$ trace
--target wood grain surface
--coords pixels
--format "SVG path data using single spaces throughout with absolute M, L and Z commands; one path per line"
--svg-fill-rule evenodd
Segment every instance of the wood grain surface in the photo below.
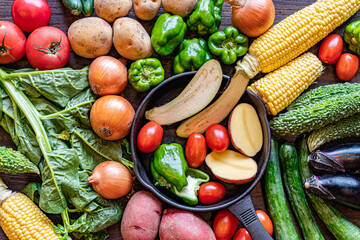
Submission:
M 57 27 L 67 33 L 68 28 L 72 22 L 84 16 L 73 16 L 65 8 L 60 0 L 48 0 L 52 13 L 49 25 Z M 275 24 L 300 9 L 315 2 L 315 0 L 274 0 L 275 10 L 276 15 Z M 13 190 L 20 191 L 28 182 L 41 180 L 35 175 L 24 175 L 0 174 L 0 176 L 4 181 Z M 322 75 L 311 87 L 332 83 L 341 82 L 336 78 L 334 66 L 327 65 Z M 266 210 L 262 188 L 260 182 L 252 192 L 251 196 L 256 209 Z M 124 97 L 130 101 L 136 110 L 146 93 L 136 93 L 129 85 L 124 92 Z M 0 0 L 0 20 L 5 20 L 12 21 L 11 14 L 11 7 L 13 0 Z M 68 66 L 75 69 L 79 69 L 90 64 L 92 60 L 80 57 L 71 52 L 71 54 Z M 355 210 L 336 205 L 337 208 L 350 220 L 360 227 L 360 211 Z M 222 23 L 220 27 L 221 30 L 231 25 L 231 9 L 229 4 L 224 3 L 222 14 Z M 174 54 L 169 56 L 159 58 L 163 64 L 167 78 L 173 74 L 171 70 Z M 4 130 L 0 128 L 0 145 L 16 148 L 9 136 Z M 120 223 L 108 228 L 110 235 L 109 240 L 117 240 L 121 239 L 120 228 Z M 133 11 L 128 16 L 140 21 L 150 35 L 155 20 L 151 21 L 142 21 L 137 19 Z M 344 29 L 347 24 L 355 20 L 360 19 L 360 11 L 333 32 L 343 35 Z M 18 69 L 18 68 L 31 67 L 25 57 L 22 60 L 16 63 L 8 65 L 6 67 Z M 317 217 L 317 221 L 326 239 L 335 239 L 328 231 Z M 216 213 L 214 211 L 200 214 L 211 224 Z M 225 74 L 230 75 L 235 72 L 233 66 L 223 66 L 223 70 Z M 120 56 L 113 47 L 108 55 L 120 58 Z M 55 222 L 60 222 L 59 216 L 54 215 L 49 217 Z M 320 43 L 309 50 L 314 53 L 317 53 Z M 359 72 L 351 82 L 360 82 L 360 74 Z M 0 240 L 8 240 L 5 235 L 0 229 Z M 293 139 L 280 138 L 280 142 L 289 141 L 293 141 Z M 196 36 L 188 31 L 187 37 L 191 37 Z M 343 51 L 348 52 L 346 45 Z M 137 185 L 135 190 L 142 188 Z M 158 15 L 164 12 L 162 8 Z M 153 57 L 159 57 L 156 53 Z M 256 79 L 262 76 L 261 73 Z M 96 16 L 95 12 L 92 16 Z

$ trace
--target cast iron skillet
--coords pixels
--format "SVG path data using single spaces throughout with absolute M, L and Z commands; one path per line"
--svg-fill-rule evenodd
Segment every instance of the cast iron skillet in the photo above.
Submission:
M 218 181 L 224 184 L 226 188 L 226 195 L 222 200 L 214 204 L 205 205 L 200 203 L 195 206 L 188 205 L 179 198 L 163 187 L 158 187 L 154 186 L 154 180 L 150 171 L 149 166 L 151 155 L 142 153 L 136 148 L 136 139 L 138 132 L 147 121 L 144 116 L 145 111 L 168 102 L 177 96 L 185 87 L 195 74 L 197 72 L 187 72 L 169 78 L 150 91 L 141 103 L 136 112 L 133 124 L 131 130 L 131 149 L 137 178 L 143 186 L 154 193 L 161 200 L 174 207 L 185 210 L 202 212 L 203 211 L 214 211 L 227 208 L 233 213 L 248 230 L 254 240 L 272 240 L 271 236 L 267 233 L 258 219 L 256 214 L 249 194 L 259 181 L 263 175 L 269 158 L 270 150 L 270 132 L 265 107 L 259 98 L 247 90 L 240 100 L 240 102 L 246 102 L 250 104 L 256 109 L 263 129 L 264 141 L 262 149 L 254 158 L 258 165 L 258 171 L 254 180 L 246 184 L 241 185 L 229 184 L 220 181 L 211 174 L 205 163 L 199 168 L 210 175 L 211 181 Z M 162 143 L 171 143 L 175 142 L 180 143 L 185 149 L 186 139 L 176 136 L 176 130 L 180 123 L 176 123 L 169 126 L 163 126 L 164 131 L 164 135 Z M 223 84 L 229 81 L 229 77 L 223 74 Z M 227 126 L 227 118 L 221 123 Z

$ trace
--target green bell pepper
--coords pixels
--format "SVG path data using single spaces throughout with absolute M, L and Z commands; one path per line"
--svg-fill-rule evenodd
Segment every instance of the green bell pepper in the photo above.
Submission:
M 345 42 L 349 44 L 349 50 L 357 54 L 358 55 L 360 55 L 360 20 L 357 20 L 357 21 L 350 23 L 345 29 L 344 38 Z
M 206 173 L 198 169 L 190 168 L 186 171 L 186 176 L 188 183 L 183 189 L 182 191 L 178 191 L 175 186 L 167 182 L 165 178 L 158 174 L 154 168 L 154 165 L 152 161 L 150 167 L 154 178 L 156 181 L 155 185 L 165 187 L 169 189 L 174 194 L 179 197 L 185 202 L 188 204 L 192 205 L 196 205 L 198 202 L 197 192 L 200 187 L 201 184 L 209 181 L 210 179 L 209 175 Z
M 159 182 L 167 182 L 173 186 L 179 191 L 182 191 L 184 187 L 188 184 L 187 178 L 185 173 L 188 169 L 188 165 L 185 159 L 184 151 L 181 145 L 177 143 L 173 143 L 169 144 L 162 144 L 155 150 L 153 158 L 151 162 L 154 178 L 159 179 Z
M 200 35 L 207 36 L 217 31 L 221 23 L 221 18 L 222 6 L 225 0 L 199 0 L 194 11 L 189 17 L 187 21 L 188 28 L 192 31 L 196 32 Z
M 205 40 L 201 38 L 196 38 L 192 39 L 187 39 L 183 41 L 179 47 L 179 53 L 175 56 L 173 64 L 173 68 L 175 75 L 186 71 L 195 70 L 201 67 L 204 63 L 212 58 L 212 57 L 208 49 L 207 44 Z
M 155 58 L 149 58 L 145 59 L 140 59 L 132 63 L 128 71 L 128 78 L 129 82 L 136 91 L 140 92 L 144 92 L 150 89 L 150 87 L 156 86 L 164 80 L 164 70 L 159 60 Z
M 208 40 L 208 46 L 211 52 L 215 55 L 219 57 L 224 64 L 232 64 L 236 61 L 238 57 L 243 56 L 248 50 L 248 38 L 244 35 L 239 33 L 239 31 L 234 27 L 230 26 L 221 31 L 217 32 L 211 35 Z
M 154 51 L 158 53 L 159 55 L 164 56 L 171 54 L 179 44 L 183 41 L 187 28 L 187 26 L 182 17 L 178 15 L 173 15 L 172 17 L 169 13 L 165 13 L 160 15 L 153 27 L 152 32 L 151 41 Z

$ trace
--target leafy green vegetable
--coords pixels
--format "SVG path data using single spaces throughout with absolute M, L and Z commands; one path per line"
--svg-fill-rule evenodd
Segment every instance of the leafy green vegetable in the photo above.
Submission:
M 70 239 L 70 232 L 74 237 L 92 240 L 103 240 L 109 236 L 104 229 L 120 220 L 122 215 L 121 200 L 106 200 L 96 193 L 87 181 L 96 165 L 104 161 L 111 160 L 121 162 L 131 170 L 134 164 L 130 161 L 131 155 L 128 141 L 124 139 L 117 141 L 106 141 L 97 136 L 91 129 L 89 118 L 91 107 L 96 99 L 89 88 L 87 75 L 88 69 L 76 70 L 67 68 L 49 71 L 40 71 L 29 69 L 16 71 L 0 69 L 0 108 L 2 115 L 0 119 L 0 124 L 11 136 L 19 151 L 40 167 L 42 183 L 30 183 L 22 191 L 38 204 L 41 209 L 48 213 L 62 214 L 63 225 L 54 226 L 55 231 L 63 235 L 63 239 Z

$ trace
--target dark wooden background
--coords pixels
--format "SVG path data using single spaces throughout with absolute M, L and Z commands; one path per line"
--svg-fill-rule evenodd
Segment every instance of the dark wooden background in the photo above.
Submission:
M 68 28 L 72 22 L 83 17 L 82 15 L 78 16 L 71 15 L 65 8 L 60 0 L 48 0 L 52 13 L 49 25 L 60 28 L 66 33 Z M 316 0 L 274 0 L 275 10 L 276 15 L 274 24 L 286 17 L 308 5 L 312 4 Z M 12 190 L 20 191 L 28 182 L 40 180 L 36 175 L 10 175 L 0 174 L 0 176 Z M 311 87 L 333 83 L 340 82 L 336 77 L 334 65 L 327 65 L 323 74 Z M 252 199 L 256 209 L 261 209 L 266 211 L 266 207 L 264 201 L 263 191 L 260 182 L 251 193 Z M 138 94 L 128 86 L 123 95 L 130 101 L 136 110 L 146 93 Z M 0 20 L 5 20 L 12 21 L 11 14 L 11 10 L 12 0 L 0 0 Z M 336 205 L 337 208 L 350 220 L 360 227 L 360 211 L 355 210 Z M 83 58 L 75 55 L 72 51 L 68 65 L 74 69 L 78 69 L 90 64 L 92 60 Z M 224 3 L 222 14 L 222 23 L 220 27 L 221 30 L 231 25 L 231 10 L 229 4 Z M 172 62 L 174 55 L 160 58 L 166 73 L 166 78 L 173 74 L 171 70 Z M 109 240 L 117 240 L 122 239 L 120 233 L 120 223 L 108 228 L 110 235 Z M 0 128 L 0 144 L 9 147 L 15 147 L 9 136 L 4 130 Z M 360 19 L 360 12 L 359 12 L 333 32 L 342 36 L 346 25 L 351 22 Z M 148 32 L 150 34 L 153 25 L 156 19 L 148 22 L 138 20 L 132 10 L 129 16 L 140 21 Z M 6 67 L 15 68 L 31 67 L 25 57 L 20 61 Z M 335 239 L 324 226 L 318 218 L 316 218 L 326 239 Z M 201 214 L 211 225 L 215 213 L 210 212 Z M 231 75 L 234 71 L 233 66 L 223 66 L 224 74 Z M 120 58 L 120 56 L 113 47 L 108 55 Z M 349 82 L 360 82 L 360 72 Z M 310 51 L 316 54 L 320 44 L 316 44 Z M 0 229 L 0 240 L 6 240 L 4 233 Z M 55 222 L 59 221 L 59 216 L 50 216 Z M 294 139 L 287 139 L 283 138 L 279 141 L 291 141 Z M 195 36 L 191 33 L 188 33 L 188 37 Z M 159 14 L 163 13 L 164 9 L 160 9 Z M 348 52 L 346 45 L 343 52 Z M 257 78 L 262 77 L 261 73 Z M 155 53 L 154 57 L 159 57 Z M 94 12 L 93 16 L 97 16 Z M 179 0 L 180 5 L 182 0 Z

